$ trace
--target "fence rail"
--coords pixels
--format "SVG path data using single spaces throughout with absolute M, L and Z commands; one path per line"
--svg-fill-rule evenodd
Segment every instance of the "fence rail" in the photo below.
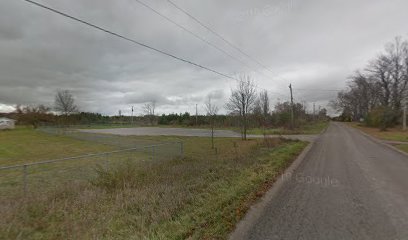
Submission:
M 165 143 L 117 150 L 112 151 L 86 154 L 77 156 L 53 159 L 16 165 L 4 166 L 0 166 L 0 192 L 6 192 L 9 194 L 15 192 L 15 187 L 21 185 L 25 197 L 29 189 L 30 174 L 36 181 L 38 189 L 49 183 L 53 183 L 57 182 L 54 178 L 80 179 L 77 172 L 86 172 L 87 178 L 91 175 L 90 170 L 90 166 L 101 163 L 104 165 L 112 164 L 128 159 L 134 161 L 149 161 L 153 163 L 163 159 L 166 159 L 178 156 L 183 156 L 184 149 L 183 142 L 169 142 Z M 2 191 L 3 187 L 10 191 Z M 56 167 L 59 163 L 61 165 Z

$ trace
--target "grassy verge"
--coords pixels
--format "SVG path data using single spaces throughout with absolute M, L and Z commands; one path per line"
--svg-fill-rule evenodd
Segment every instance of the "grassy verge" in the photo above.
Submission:
M 396 145 L 394 146 L 401 150 L 408 153 L 408 144 L 404 144 L 402 145 Z
M 363 126 L 362 124 L 356 123 L 347 123 L 348 125 L 356 128 L 370 135 L 382 140 L 391 141 L 402 142 L 406 142 L 408 143 L 408 131 L 404 131 L 400 128 L 390 128 L 385 131 L 381 131 L 380 129 Z M 408 144 L 397 144 L 393 144 L 395 147 L 403 151 L 408 153 Z
M 171 137 L 149 137 L 150 140 L 165 141 L 183 140 L 184 144 L 184 157 L 141 162 L 127 161 L 117 165 L 112 165 L 108 168 L 97 168 L 94 176 L 87 182 L 76 183 L 75 181 L 63 185 L 51 191 L 40 188 L 27 199 L 23 200 L 19 198 L 10 201 L 0 200 L 0 239 L 187 239 L 225 239 L 228 234 L 254 201 L 267 189 L 276 178 L 306 146 L 305 142 L 277 140 L 268 140 L 267 144 L 261 140 L 242 141 L 235 139 L 219 138 L 215 140 L 217 151 L 210 149 L 210 140 L 206 138 L 186 137 L 181 138 Z M 48 136 L 22 129 L 19 138 L 25 138 L 27 134 L 37 142 L 59 144 L 72 141 L 60 136 L 49 141 L 46 139 L 57 136 Z M 13 147 L 7 156 L 19 155 L 19 149 Z M 27 146 L 21 145 L 27 151 L 34 151 Z M 42 149 L 43 154 L 48 153 L 48 149 Z
M 328 126 L 328 122 L 318 122 L 314 123 L 309 123 L 298 128 L 292 130 L 290 129 L 280 128 L 266 129 L 266 131 L 265 131 L 267 135 L 283 135 L 304 134 L 318 134 L 322 131 Z M 265 134 L 264 133 L 263 129 L 259 128 L 248 129 L 248 134 L 261 135 Z
M 356 123 L 348 123 L 349 125 L 361 130 L 373 136 L 383 140 L 396 141 L 404 142 L 408 142 L 408 131 L 404 131 L 400 128 L 390 128 L 386 130 L 388 131 L 382 131 L 378 128 L 374 128 L 366 127 L 360 124 Z

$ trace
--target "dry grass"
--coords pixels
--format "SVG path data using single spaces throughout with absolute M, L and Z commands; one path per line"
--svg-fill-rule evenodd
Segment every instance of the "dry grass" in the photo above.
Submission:
M 366 127 L 360 124 L 356 123 L 349 123 L 347 124 L 351 126 L 361 130 L 366 133 L 371 135 L 379 139 L 388 141 L 403 142 L 405 143 L 404 144 L 397 144 L 393 143 L 394 146 L 403 151 L 408 153 L 408 145 L 404 142 L 408 142 L 408 131 L 404 131 L 400 128 L 396 127 L 387 129 L 387 131 L 382 131 L 378 128 L 374 128 Z
M 408 144 L 403 144 L 405 145 L 396 145 L 394 146 L 401 150 L 408 153 Z
M 0 239 L 187 239 L 224 239 L 254 200 L 262 194 L 284 168 L 296 157 L 306 144 L 302 142 L 289 142 L 281 140 L 270 140 L 265 144 L 260 140 L 241 141 L 236 139 L 216 138 L 217 153 L 210 148 L 210 140 L 206 138 L 187 138 L 157 137 L 157 139 L 168 141 L 181 140 L 185 141 L 185 154 L 183 158 L 163 159 L 152 162 L 131 161 L 125 160 L 106 169 L 102 167 L 96 169 L 95 176 L 88 182 L 80 182 L 72 181 L 52 190 L 39 189 L 37 193 L 31 194 L 29 198 L 4 199 L 0 199 Z
M 317 121 L 319 122 L 315 122 L 307 123 L 299 127 L 294 129 L 280 128 L 269 128 L 265 130 L 265 134 L 270 135 L 287 135 L 308 134 L 317 134 L 321 133 L 324 129 L 328 127 L 329 122 L 327 121 Z M 264 130 L 261 128 L 253 128 L 248 130 L 248 134 L 260 135 L 264 135 Z
M 373 128 L 362 126 L 361 124 L 355 123 L 348 123 L 349 125 L 359 129 L 373 136 L 383 140 L 395 141 L 408 142 L 408 131 L 404 131 L 400 128 L 390 128 L 386 130 L 388 131 L 381 131 L 381 130 L 377 128 Z

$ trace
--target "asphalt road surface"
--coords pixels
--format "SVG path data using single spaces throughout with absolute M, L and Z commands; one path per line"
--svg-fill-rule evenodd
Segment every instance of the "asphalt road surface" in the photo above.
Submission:
M 408 240 L 408 158 L 404 155 L 372 140 L 362 134 L 357 130 L 338 123 L 331 123 L 328 129 L 320 136 L 296 170 L 283 176 L 283 184 L 255 219 L 246 223 L 245 219 L 241 224 L 248 224 L 246 232 L 235 231 L 230 237 L 234 239 L 248 239 L 265 240 L 269 239 L 302 240 L 351 240 L 355 239 L 370 240 Z
M 186 136 L 207 137 L 211 137 L 211 131 L 208 129 L 177 128 L 171 128 L 149 127 L 138 127 L 136 128 L 124 128 L 102 129 L 80 129 L 77 131 L 92 133 L 112 134 L 119 135 L 127 136 L 131 135 L 140 136 Z M 215 130 L 214 135 L 216 137 L 232 137 L 239 138 L 241 137 L 239 133 L 229 130 Z M 316 135 L 279 135 L 282 137 L 290 139 L 296 139 L 304 141 L 311 141 L 315 139 Z M 264 135 L 248 135 L 247 138 L 262 138 Z M 278 135 L 269 135 L 272 137 L 278 137 Z

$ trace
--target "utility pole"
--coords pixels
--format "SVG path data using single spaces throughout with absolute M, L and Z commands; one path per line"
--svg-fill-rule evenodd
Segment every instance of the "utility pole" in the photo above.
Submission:
M 133 126 L 133 113 L 134 109 L 132 105 L 131 110 L 131 123 Z
M 313 120 L 314 122 L 316 117 L 315 116 L 315 103 L 313 103 Z
M 291 127 L 293 130 L 294 126 L 294 108 L 293 97 L 292 84 L 289 85 L 289 86 L 291 98 Z
M 197 103 L 196 106 L 196 127 L 198 124 L 198 114 Z
M 407 101 L 404 101 L 403 112 L 403 131 L 406 131 L 407 126 L 406 121 L 407 123 L 407 116 L 406 118 L 407 110 Z

